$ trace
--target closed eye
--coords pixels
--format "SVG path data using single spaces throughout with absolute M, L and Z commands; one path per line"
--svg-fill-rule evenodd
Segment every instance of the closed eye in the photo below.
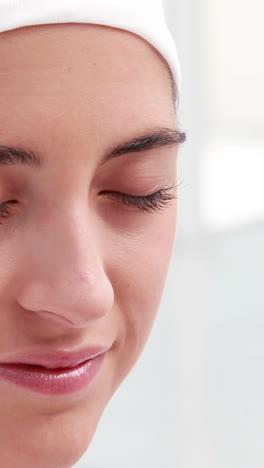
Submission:
M 102 192 L 101 195 L 106 196 L 115 200 L 119 200 L 124 204 L 130 206 L 130 205 L 135 206 L 139 209 L 148 212 L 153 212 L 160 211 L 166 207 L 171 201 L 177 198 L 176 190 L 179 185 L 176 184 L 166 188 L 163 188 L 156 192 L 145 196 L 136 196 L 119 192 Z
M 100 195 L 120 202 L 125 205 L 130 206 L 134 206 L 142 211 L 151 213 L 161 211 L 173 200 L 177 198 L 177 189 L 180 184 L 175 184 L 167 188 L 163 188 L 156 192 L 148 195 L 142 196 L 136 196 L 119 192 L 109 191 L 101 192 Z M 19 203 L 15 200 L 10 200 L 0 204 L 0 219 L 0 224 L 4 224 L 1 221 L 3 219 L 9 218 L 14 212 L 13 205 Z

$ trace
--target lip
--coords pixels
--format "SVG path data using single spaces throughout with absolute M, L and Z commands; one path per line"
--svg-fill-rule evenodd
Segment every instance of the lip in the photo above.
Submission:
M 90 384 L 99 371 L 103 363 L 106 353 L 111 347 L 96 346 L 81 349 L 74 352 L 58 350 L 30 353 L 10 357 L 0 361 L 0 380 L 4 380 L 16 385 L 37 393 L 52 395 L 62 395 L 76 392 L 82 390 Z
M 81 349 L 72 351 L 68 350 L 50 349 L 40 350 L 33 352 L 13 355 L 2 359 L 0 358 L 0 364 L 27 364 L 39 366 L 42 366 L 48 369 L 68 368 L 72 368 L 78 366 L 82 362 L 86 361 L 106 352 L 111 346 L 101 346 L 97 345 L 93 346 L 85 347 Z

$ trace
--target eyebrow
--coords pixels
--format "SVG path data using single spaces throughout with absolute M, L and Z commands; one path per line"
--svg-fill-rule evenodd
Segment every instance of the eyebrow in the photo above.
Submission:
M 169 145 L 180 145 L 186 141 L 186 133 L 176 129 L 172 129 L 165 127 L 163 127 L 157 131 L 139 136 L 118 146 L 105 155 L 100 165 L 104 164 L 107 161 L 125 154 L 150 150 L 152 149 Z M 9 146 L 0 146 L 0 166 L 9 165 L 22 165 L 34 168 L 39 168 L 43 166 L 43 160 L 36 152 L 27 150 L 21 147 Z

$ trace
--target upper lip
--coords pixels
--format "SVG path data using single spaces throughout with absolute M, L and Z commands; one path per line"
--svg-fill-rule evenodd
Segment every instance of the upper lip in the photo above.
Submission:
M 7 357 L 2 360 L 0 356 L 0 364 L 28 364 L 42 366 L 51 369 L 71 367 L 75 367 L 82 362 L 93 358 L 107 351 L 111 346 L 91 346 L 76 350 L 72 351 L 68 350 L 51 349 L 41 350 L 29 352 L 24 354 L 18 354 Z

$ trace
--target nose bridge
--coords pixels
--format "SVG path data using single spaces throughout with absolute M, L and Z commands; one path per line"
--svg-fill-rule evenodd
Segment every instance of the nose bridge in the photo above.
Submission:
M 46 254 L 46 264 L 53 263 L 53 272 L 51 272 L 51 278 L 59 273 L 66 279 L 68 278 L 72 281 L 78 279 L 82 283 L 93 282 L 93 277 L 96 269 L 98 269 L 100 261 L 100 254 L 99 241 L 98 234 L 96 230 L 95 222 L 91 213 L 88 214 L 88 210 L 82 210 L 81 203 L 79 207 L 60 210 L 57 208 L 46 223 L 42 233 L 36 241 L 43 250 L 43 254 Z M 46 265 L 42 259 L 43 266 Z
M 36 312 L 44 317 L 57 322 L 59 317 L 70 326 L 79 328 L 87 326 L 89 322 L 96 320 L 105 315 L 112 305 L 113 299 L 113 292 L 111 284 L 104 269 L 102 248 L 97 230 L 94 222 L 73 210 L 56 216 L 52 216 L 42 229 L 31 239 L 30 266 L 25 276 L 25 280 L 19 298 L 19 303 L 28 310 Z

